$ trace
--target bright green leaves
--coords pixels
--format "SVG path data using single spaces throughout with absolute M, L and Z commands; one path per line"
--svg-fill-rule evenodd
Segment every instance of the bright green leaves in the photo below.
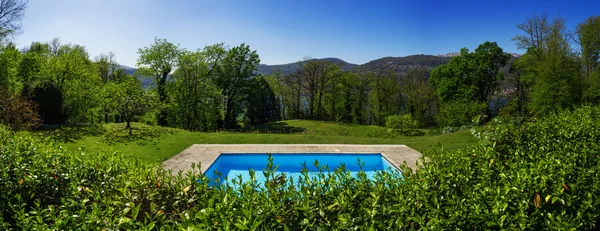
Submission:
M 160 167 L 147 165 L 127 160 L 113 153 L 88 154 L 82 150 L 76 153 L 68 152 L 46 141 L 33 138 L 24 133 L 16 134 L 0 128 L 0 191 L 0 227 L 23 227 L 31 229 L 165 229 L 216 230 L 220 229 L 275 230 L 354 229 L 358 230 L 413 229 L 480 229 L 489 230 L 512 229 L 550 230 L 559 229 L 596 230 L 600 209 L 600 179 L 596 176 L 600 169 L 600 107 L 583 107 L 571 112 L 562 112 L 520 127 L 508 127 L 501 121 L 495 121 L 479 136 L 486 137 L 485 142 L 452 152 L 438 153 L 429 152 L 421 167 L 414 172 L 405 165 L 399 166 L 404 173 L 402 177 L 388 172 L 379 172 L 372 181 L 363 172 L 351 177 L 349 172 L 339 169 L 328 172 L 325 166 L 319 166 L 315 176 L 303 170 L 300 180 L 292 182 L 276 171 L 277 166 L 271 163 L 260 177 L 266 177 L 269 183 L 262 185 L 252 182 L 238 183 L 237 188 L 209 186 L 209 180 L 198 174 L 198 165 L 185 177 L 181 174 L 174 176 Z
M 153 78 L 159 102 L 164 105 L 168 104 L 167 81 L 168 77 L 172 72 L 177 60 L 180 51 L 177 45 L 169 42 L 165 39 L 161 39 L 155 38 L 154 43 L 149 47 L 140 48 L 138 51 L 139 57 L 137 61 L 138 71 L 141 75 L 149 78 Z M 168 123 L 168 110 L 164 107 L 160 107 L 158 113 L 158 124 L 165 127 Z
M 439 66 L 432 71 L 430 81 L 436 92 L 442 102 L 456 100 L 473 100 L 479 102 L 486 103 L 493 92 L 497 89 L 502 76 L 499 71 L 503 67 L 507 64 L 510 56 L 508 54 L 504 54 L 502 49 L 494 42 L 486 42 L 479 45 L 477 49 L 473 52 L 469 52 L 466 48 L 461 49 L 461 55 L 453 58 L 449 63 Z
M 234 128 L 237 124 L 237 116 L 245 109 L 243 102 L 244 93 L 250 86 L 250 80 L 255 76 L 255 72 L 260 62 L 257 52 L 250 49 L 249 45 L 242 44 L 228 50 L 221 63 L 220 73 L 213 75 L 213 80 L 217 87 L 220 89 L 225 100 L 224 117 L 224 126 L 227 128 Z
M 217 129 L 218 123 L 221 119 L 221 93 L 217 88 L 211 78 L 211 75 L 215 73 L 214 70 L 218 70 L 218 65 L 224 54 L 219 50 L 217 45 L 207 47 L 201 51 L 192 51 L 182 50 L 178 55 L 177 59 L 178 67 L 172 76 L 172 80 L 168 85 L 168 91 L 171 103 L 168 106 L 170 111 L 169 118 L 169 125 L 196 131 L 211 131 Z

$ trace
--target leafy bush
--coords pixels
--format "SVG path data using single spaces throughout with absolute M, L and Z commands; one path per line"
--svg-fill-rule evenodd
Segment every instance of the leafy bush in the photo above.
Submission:
M 472 121 L 478 117 L 483 117 L 485 114 L 488 106 L 484 103 L 480 103 L 469 101 L 451 101 L 443 103 L 440 107 L 440 110 L 436 117 L 437 122 L 440 127 L 459 127 L 463 125 L 468 125 L 473 123 Z
M 366 137 L 381 138 L 395 138 L 398 134 L 397 132 L 392 129 L 390 129 L 382 127 L 376 126 L 378 127 L 372 127 L 374 128 L 368 130 L 368 131 L 365 135 Z
M 505 229 L 552 230 L 595 230 L 600 219 L 600 179 L 597 175 L 600 170 L 600 107 L 584 107 L 572 112 L 564 112 L 547 117 L 543 120 L 514 128 L 500 123 L 477 133 L 484 142 L 457 151 L 429 153 L 418 170 L 413 171 L 402 164 L 403 177 L 379 171 L 375 180 L 369 180 L 363 172 L 354 178 L 340 169 L 328 174 L 323 168 L 318 178 L 306 177 L 292 183 L 270 171 L 266 172 L 267 182 L 263 186 L 251 181 L 232 187 L 209 188 L 206 178 L 199 174 L 197 166 L 185 176 L 181 174 L 174 176 L 161 168 L 123 159 L 119 154 L 107 153 L 90 154 L 84 150 L 69 152 L 50 142 L 0 128 L 0 229 L 45 230 L 49 229 L 64 230 L 90 229 L 94 230 L 141 229 L 150 230 L 167 229 L 229 230 L 233 229 L 284 230 L 350 229 L 354 230 L 415 229 L 499 230 Z
M 414 120 L 410 114 L 406 114 L 401 116 L 399 115 L 386 116 L 385 128 L 395 129 L 402 130 L 400 131 L 417 128 L 416 127 L 418 126 L 418 121 Z
M 25 99 L 18 95 L 13 94 L 7 90 L 3 89 L 0 89 L 0 123 L 9 126 L 14 130 L 33 130 L 37 128 L 41 125 L 41 121 L 38 114 L 37 110 L 37 106 L 34 102 Z

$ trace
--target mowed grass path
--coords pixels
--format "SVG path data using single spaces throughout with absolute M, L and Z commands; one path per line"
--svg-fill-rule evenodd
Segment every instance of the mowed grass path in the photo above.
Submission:
M 126 124 L 106 124 L 94 132 L 80 132 L 61 128 L 57 130 L 41 132 L 44 136 L 65 136 L 70 138 L 63 140 L 66 149 L 75 150 L 82 148 L 89 153 L 94 153 L 100 151 L 119 152 L 128 157 L 151 163 L 160 163 L 179 153 L 193 144 L 404 144 L 421 152 L 425 152 L 437 149 L 451 150 L 476 141 L 469 131 L 461 131 L 449 134 L 431 136 L 427 135 L 417 136 L 399 136 L 391 138 L 368 137 L 381 132 L 382 127 L 312 121 L 293 120 L 279 122 L 268 125 L 258 126 L 253 130 L 242 132 L 194 132 L 178 129 L 152 127 L 141 124 L 134 124 L 133 136 L 129 136 L 124 128 Z M 293 134 L 279 134 L 291 132 Z

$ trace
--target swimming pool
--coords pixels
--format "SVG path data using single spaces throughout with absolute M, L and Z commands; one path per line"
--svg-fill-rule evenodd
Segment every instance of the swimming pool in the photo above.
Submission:
M 273 166 L 276 168 L 277 173 L 285 173 L 286 178 L 296 181 L 302 176 L 302 171 L 305 166 L 308 171 L 308 175 L 311 177 L 317 176 L 320 167 L 328 167 L 322 171 L 333 171 L 337 168 L 342 166 L 354 177 L 362 169 L 369 179 L 375 179 L 376 172 L 382 170 L 394 172 L 400 174 L 399 170 L 394 166 L 380 153 L 271 153 Z M 242 182 L 250 181 L 251 177 L 248 169 L 256 170 L 255 179 L 261 186 L 266 180 L 262 170 L 266 170 L 269 162 L 269 154 L 263 153 L 250 153 L 246 154 L 228 153 L 221 153 L 208 169 L 204 173 L 211 182 L 212 186 L 217 184 L 214 182 L 226 183 L 241 176 Z M 314 163 L 318 163 L 318 167 Z

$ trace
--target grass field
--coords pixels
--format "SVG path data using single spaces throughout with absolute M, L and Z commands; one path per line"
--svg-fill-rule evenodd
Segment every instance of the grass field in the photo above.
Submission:
M 109 151 L 120 152 L 127 157 L 135 158 L 144 162 L 159 163 L 177 154 L 193 144 L 333 144 L 404 144 L 421 152 L 426 152 L 432 148 L 437 149 L 451 150 L 476 141 L 469 131 L 463 131 L 442 135 L 434 135 L 382 137 L 372 137 L 386 130 L 381 127 L 313 121 L 296 120 L 278 122 L 253 128 L 246 131 L 234 132 L 217 132 L 207 133 L 149 126 L 141 124 L 134 124 L 134 130 L 131 136 L 126 132 L 124 124 L 107 124 L 88 127 L 65 127 L 43 131 L 38 134 L 63 142 L 68 149 L 75 150 L 83 147 L 87 152 Z M 426 134 L 426 130 L 422 130 L 421 134 Z

